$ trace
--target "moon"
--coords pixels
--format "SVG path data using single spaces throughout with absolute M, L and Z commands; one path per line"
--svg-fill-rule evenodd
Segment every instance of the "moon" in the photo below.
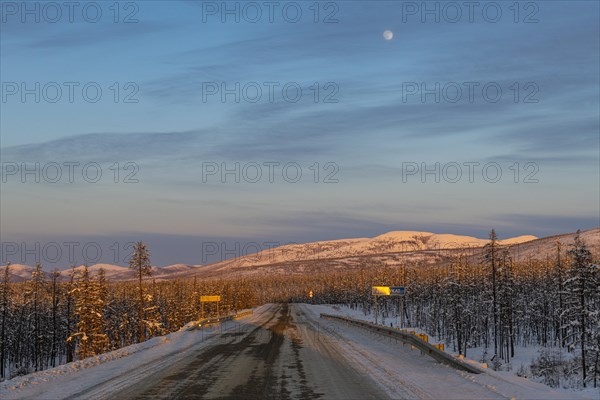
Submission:
M 392 40 L 394 35 L 392 31 L 390 30 L 385 30 L 383 33 L 383 35 L 384 39 L 388 41 Z

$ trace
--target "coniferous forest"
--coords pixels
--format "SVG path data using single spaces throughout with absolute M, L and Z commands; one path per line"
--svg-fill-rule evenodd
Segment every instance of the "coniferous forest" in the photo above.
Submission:
M 396 316 L 401 312 L 407 326 L 421 328 L 433 337 L 448 344 L 448 349 L 469 357 L 471 348 L 484 348 L 486 356 L 480 359 L 498 370 L 509 364 L 520 349 L 536 346 L 541 348 L 527 373 L 552 386 L 600 387 L 600 269 L 579 235 L 566 249 L 557 244 L 555 253 L 546 255 L 543 261 L 531 259 L 515 263 L 507 248 L 498 245 L 493 230 L 483 256 L 477 259 L 459 254 L 448 264 L 433 266 L 414 263 L 391 268 L 383 263 L 371 263 L 350 271 L 302 275 L 207 279 L 195 278 L 155 281 L 150 274 L 148 249 L 140 242 L 131 258 L 132 281 L 110 282 L 102 271 L 93 275 L 87 268 L 46 274 L 38 263 L 30 281 L 14 283 L 9 280 L 10 265 L 0 269 L 0 379 L 8 379 L 117 349 L 178 330 L 187 323 L 200 318 L 200 294 L 222 295 L 223 312 L 231 312 L 273 302 L 305 302 L 345 305 L 371 315 L 374 308 L 371 285 L 404 285 L 407 291 L 401 303 L 398 298 L 381 299 L 377 308 L 383 317 Z M 315 294 L 309 299 L 309 290 Z

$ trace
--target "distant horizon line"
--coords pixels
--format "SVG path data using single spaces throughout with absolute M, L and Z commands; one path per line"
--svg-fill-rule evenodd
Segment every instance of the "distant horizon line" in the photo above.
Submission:
M 472 239 L 479 241 L 488 241 L 488 238 L 480 238 L 473 236 L 448 233 L 438 233 L 426 231 L 402 230 L 392 230 L 370 237 L 346 237 L 342 238 L 298 243 L 291 243 L 283 244 L 254 252 L 223 259 L 216 261 L 198 264 L 194 263 L 176 262 L 171 264 L 153 265 L 151 267 L 161 269 L 175 266 L 198 267 L 206 266 L 221 262 L 228 261 L 247 256 L 292 245 L 303 245 L 323 243 L 350 240 L 366 240 L 373 239 L 393 233 L 424 234 L 423 237 L 446 235 Z M 77 262 L 71 266 L 59 268 L 55 266 L 52 270 L 64 271 L 68 271 L 74 268 L 77 269 L 87 266 L 89 268 L 100 265 L 104 265 L 110 267 L 129 268 L 126 262 L 121 263 L 99 262 L 87 262 L 81 263 Z M 578 231 L 572 232 L 560 233 L 541 237 L 526 234 L 514 236 L 503 239 L 497 239 L 501 242 L 524 237 L 531 237 L 531 239 L 512 244 L 517 245 L 537 240 L 541 240 L 559 236 L 572 235 Z M 32 264 L 28 263 L 10 262 L 2 261 L 2 266 L 6 266 L 9 262 L 11 266 L 22 266 L 31 268 L 35 268 L 37 262 Z M 429 251 L 436 250 L 451 250 L 465 247 L 447 247 L 435 249 L 424 249 Z M 469 248 L 480 248 L 484 245 L 471 246 L 478 242 L 468 243 L 464 243 Z M 583 233 L 600 229 L 600 225 L 594 228 L 579 230 Z M 400 252 L 417 251 L 425 251 L 416 249 L 414 250 L 404 250 Z M 40 262 L 43 270 L 44 268 L 44 263 Z M 52 265 L 57 263 L 48 263 Z

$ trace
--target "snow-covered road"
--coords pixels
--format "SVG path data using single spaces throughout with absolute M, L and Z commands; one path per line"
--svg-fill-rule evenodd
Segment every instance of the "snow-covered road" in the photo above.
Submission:
M 182 331 L 157 339 L 157 344 L 120 358 L 86 368 L 70 368 L 66 366 L 0 384 L 0 398 L 79 399 L 260 399 L 265 398 L 288 399 L 381 399 L 385 398 L 420 399 L 494 399 L 506 398 L 539 399 L 578 398 L 573 392 L 566 396 L 540 384 L 516 377 L 507 378 L 492 371 L 476 375 L 458 371 L 438 363 L 417 351 L 361 329 L 319 318 L 320 307 L 301 304 L 266 305 L 257 309 L 253 316 L 207 331 Z
M 335 352 L 310 331 L 299 329 L 294 317 L 294 305 L 283 304 L 272 306 L 251 323 L 247 322 L 221 335 L 213 345 L 189 353 L 187 357 L 152 374 L 121 390 L 115 391 L 111 383 L 108 393 L 104 384 L 95 389 L 76 394 L 73 398 L 163 399 L 169 398 L 186 399 L 244 399 L 287 398 L 310 399 L 320 398 L 359 399 L 379 399 L 387 397 L 371 379 L 364 377 Z

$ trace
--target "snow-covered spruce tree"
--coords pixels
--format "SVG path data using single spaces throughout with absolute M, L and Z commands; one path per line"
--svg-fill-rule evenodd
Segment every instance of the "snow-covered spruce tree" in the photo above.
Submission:
M 139 337 L 138 331 L 139 325 L 137 319 L 138 312 L 137 291 L 137 284 L 130 282 L 116 282 L 110 284 L 109 288 L 105 319 L 110 342 L 112 350 L 118 348 L 136 343 Z
M 150 255 L 146 245 L 141 240 L 133 245 L 133 253 L 129 261 L 129 267 L 135 271 L 138 278 L 139 310 L 139 342 L 143 342 L 145 338 L 144 309 L 143 279 L 144 276 L 150 276 L 152 271 L 150 261 Z
M 45 319 L 47 316 L 46 312 L 47 306 L 45 302 L 46 279 L 40 263 L 36 263 L 36 267 L 32 274 L 32 280 L 28 282 L 25 293 L 29 314 L 28 318 L 29 332 L 31 335 L 31 343 L 32 347 L 31 359 L 34 370 L 37 371 L 45 369 L 45 358 L 43 353 L 45 349 L 45 344 L 47 341 L 47 333 L 45 329 Z
M 451 319 L 451 323 L 456 340 L 456 345 L 455 349 L 459 354 L 466 355 L 467 343 L 467 336 L 471 326 L 468 326 L 469 315 L 470 311 L 466 302 L 469 300 L 467 297 L 466 273 L 462 256 L 460 256 L 450 265 L 450 272 L 445 283 L 448 289 L 447 294 L 449 302 Z
M 555 314 L 555 334 L 557 339 L 562 347 L 565 347 L 565 335 L 564 322 L 562 318 L 562 314 L 564 309 L 564 266 L 561 254 L 562 246 L 561 242 L 557 240 L 555 244 L 556 246 L 556 257 L 553 280 L 554 288 L 558 295 L 556 299 L 557 302 L 556 307 L 557 312 Z
M 7 355 L 8 341 L 9 337 L 12 337 L 8 333 L 9 316 L 10 306 L 9 302 L 11 297 L 10 280 L 10 263 L 8 263 L 4 269 L 2 276 L 2 280 L 0 288 L 0 364 L 0 379 L 5 379 L 5 372 L 8 362 L 8 353 Z
M 497 269 L 499 248 L 500 246 L 497 241 L 497 235 L 494 229 L 491 229 L 489 236 L 489 242 L 484 247 L 484 260 L 490 267 L 492 291 L 492 303 L 493 325 L 494 347 L 494 354 L 498 355 L 498 313 L 497 290 Z
M 514 357 L 514 320 L 513 322 L 514 313 L 513 303 L 514 293 L 513 261 L 508 248 L 502 248 L 499 254 L 499 266 L 498 293 L 499 303 L 498 316 L 500 332 L 500 355 L 509 363 L 510 357 Z
M 94 307 L 96 314 L 94 330 L 93 350 L 95 354 L 101 354 L 111 349 L 108 336 L 106 332 L 106 324 L 104 319 L 105 309 L 107 305 L 107 287 L 108 283 L 106 278 L 104 269 L 100 268 L 97 275 L 92 282 Z
M 582 383 L 585 388 L 591 364 L 589 358 L 588 350 L 593 351 L 594 340 L 598 330 L 598 304 L 600 293 L 600 283 L 598 279 L 598 267 L 592 263 L 592 256 L 586 245 L 580 236 L 580 231 L 578 230 L 573 243 L 567 253 L 571 262 L 570 268 L 566 272 L 566 279 L 564 283 L 566 294 L 564 315 L 569 330 L 567 340 L 570 348 L 579 347 L 581 360 Z
M 76 326 L 77 332 L 73 334 L 67 339 L 68 341 L 77 340 L 77 350 L 78 358 L 82 359 L 102 353 L 108 348 L 108 336 L 104 333 L 103 310 L 103 302 L 101 299 L 101 292 L 98 280 L 92 279 L 88 267 L 84 266 L 72 292 L 75 298 L 75 313 L 80 318 Z
M 157 301 L 158 300 L 156 284 L 155 280 L 153 280 L 152 285 L 152 294 L 145 294 L 145 303 L 149 305 L 144 309 L 145 317 L 144 323 L 145 327 L 148 331 L 150 337 L 162 335 L 164 333 L 161 321 L 160 310 L 159 305 Z
M 593 382 L 594 388 L 597 388 L 599 384 L 600 372 L 600 323 L 596 322 L 596 329 L 593 330 L 591 339 L 592 345 L 590 349 L 590 358 L 593 364 L 591 368 L 593 375 Z M 598 311 L 595 312 L 598 314 Z M 597 305 L 600 306 L 600 304 Z
M 76 270 L 73 264 L 69 273 L 69 279 L 66 285 L 65 303 L 64 314 L 65 312 L 66 334 L 68 339 L 74 331 L 75 325 L 75 302 L 74 295 Z M 75 347 L 75 342 L 67 339 L 66 348 L 66 362 L 68 363 L 74 361 Z
M 59 283 L 59 279 L 61 275 L 60 271 L 54 270 L 51 274 L 51 309 L 52 329 L 52 333 L 50 357 L 50 363 L 52 367 L 56 367 L 56 360 L 58 353 L 59 322 L 59 304 L 60 298 Z

